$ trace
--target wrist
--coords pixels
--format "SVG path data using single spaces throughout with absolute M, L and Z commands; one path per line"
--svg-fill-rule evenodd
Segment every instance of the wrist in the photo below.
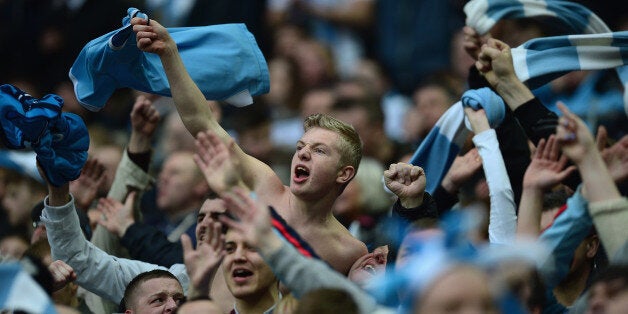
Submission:
M 48 196 L 48 206 L 62 206 L 68 203 L 71 199 L 69 192 L 69 183 L 65 183 L 59 187 L 56 187 L 48 183 L 49 198 Z
M 272 230 L 271 228 L 266 231 L 261 233 L 259 237 L 259 248 L 262 253 L 267 256 L 271 255 L 276 252 L 280 250 L 283 244 L 281 240 Z
M 446 176 L 441 183 L 441 185 L 443 188 L 445 190 L 450 194 L 454 195 L 458 193 L 458 185 L 453 182 L 448 176 Z
M 131 221 L 124 222 L 120 225 L 117 231 L 118 237 L 121 238 L 123 237 L 130 226 L 134 224 L 134 222 L 133 220 L 129 220 Z
M 423 194 L 419 195 L 421 196 L 405 198 L 407 197 L 402 198 L 400 197 L 399 199 L 401 206 L 407 209 L 410 208 L 415 208 L 421 206 L 423 202 Z
M 534 98 L 534 96 L 527 86 L 520 81 L 515 75 L 511 78 L 502 80 L 499 84 L 495 86 L 495 89 L 498 93 L 512 110 L 514 110 L 520 106 Z
M 132 132 L 131 135 L 128 146 L 128 151 L 131 153 L 142 153 L 150 151 L 151 147 L 151 141 L 150 137 L 149 137 L 135 133 L 137 132 Z

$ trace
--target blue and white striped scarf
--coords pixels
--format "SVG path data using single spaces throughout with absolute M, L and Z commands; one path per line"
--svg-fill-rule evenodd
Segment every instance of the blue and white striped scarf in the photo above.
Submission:
M 541 86 L 562 75 L 575 70 L 590 70 L 616 68 L 625 90 L 624 97 L 626 112 L 628 112 L 628 65 L 628 32 L 611 32 L 604 22 L 587 8 L 577 4 L 565 1 L 519 0 L 472 0 L 464 7 L 467 18 L 467 25 L 472 27 L 480 34 L 486 33 L 499 19 L 506 18 L 539 17 L 554 17 L 555 21 L 575 33 L 590 33 L 586 35 L 567 35 L 533 39 L 512 50 L 513 62 L 517 77 L 532 87 Z M 426 192 L 433 193 L 439 185 L 459 151 L 468 133 L 467 129 L 463 127 L 464 113 L 460 101 L 452 106 L 438 121 L 412 157 L 410 163 L 424 168 L 427 178 Z
M 583 34 L 604 33 L 611 32 L 607 25 L 596 15 L 587 8 L 579 4 L 570 1 L 550 0 L 471 0 L 465 5 L 464 10 L 466 17 L 466 25 L 471 27 L 481 35 L 487 33 L 500 19 L 511 19 L 533 17 L 543 17 L 549 20 L 554 20 L 553 24 L 559 26 L 567 32 L 573 34 Z
M 609 27 L 596 15 L 587 8 L 579 4 L 568 1 L 554 0 L 471 0 L 465 5 L 464 10 L 467 16 L 466 24 L 481 34 L 488 32 L 500 19 L 529 17 L 550 18 L 553 24 L 575 35 L 549 37 L 533 39 L 516 48 L 512 48 L 513 61 L 518 78 L 532 88 L 536 88 L 571 71 L 584 70 L 594 70 L 616 68 L 619 77 L 624 87 L 624 107 L 628 115 L 628 66 L 628 51 L 627 32 L 618 32 L 612 33 Z
M 503 120 L 505 115 L 505 105 L 502 99 L 490 89 L 485 87 L 477 90 L 469 90 L 463 94 L 462 100 L 451 106 L 440 118 L 412 157 L 409 163 L 420 166 L 425 170 L 427 182 L 426 191 L 432 194 L 440 184 L 451 164 L 460 151 L 469 133 L 469 126 L 465 127 L 465 120 L 464 107 L 471 107 L 477 109 L 484 108 L 490 125 L 494 127 L 498 126 Z

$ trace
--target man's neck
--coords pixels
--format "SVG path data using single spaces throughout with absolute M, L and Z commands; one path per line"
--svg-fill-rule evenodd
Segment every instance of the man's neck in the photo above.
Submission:
M 580 272 L 575 273 L 568 276 L 558 285 L 552 290 L 558 302 L 565 306 L 571 306 L 582 293 L 586 287 L 587 281 L 592 269 L 587 267 Z
M 322 198 L 311 201 L 304 200 L 295 195 L 290 192 L 288 203 L 289 209 L 286 209 L 286 220 L 290 222 L 299 224 L 304 223 L 309 223 L 324 224 L 328 223 L 330 219 L 334 219 L 332 212 L 332 207 L 336 198 L 329 194 Z

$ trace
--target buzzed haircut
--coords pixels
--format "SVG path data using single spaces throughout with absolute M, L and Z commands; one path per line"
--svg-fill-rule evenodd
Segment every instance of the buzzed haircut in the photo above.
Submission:
M 362 155 L 362 143 L 358 134 L 352 126 L 328 115 L 322 114 L 315 114 L 307 117 L 303 124 L 304 132 L 316 127 L 325 129 L 333 132 L 339 135 L 342 140 L 340 144 L 341 156 L 341 161 L 342 166 L 349 165 L 355 168 L 356 173 L 357 172 Z
M 160 269 L 155 269 L 150 271 L 144 272 L 138 275 L 129 282 L 125 290 L 123 299 L 121 300 L 119 308 L 120 312 L 123 312 L 130 308 L 135 298 L 135 295 L 139 287 L 145 282 L 151 279 L 162 278 L 170 278 L 175 280 L 179 282 L 178 278 L 168 271 Z

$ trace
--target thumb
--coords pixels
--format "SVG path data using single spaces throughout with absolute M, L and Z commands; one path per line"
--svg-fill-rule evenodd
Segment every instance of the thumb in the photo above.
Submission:
M 125 201 L 125 207 L 129 207 L 132 208 L 132 207 L 135 202 L 135 200 L 137 196 L 137 192 L 135 191 L 131 191 L 128 195 Z

